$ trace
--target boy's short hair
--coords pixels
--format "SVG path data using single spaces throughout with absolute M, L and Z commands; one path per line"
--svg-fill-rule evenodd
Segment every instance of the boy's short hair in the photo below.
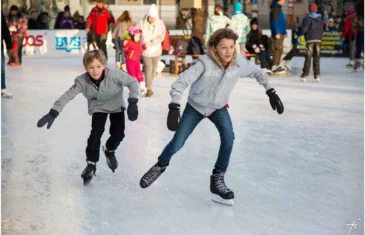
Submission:
M 97 50 L 92 50 L 85 53 L 83 59 L 83 64 L 85 68 L 86 69 L 88 65 L 94 61 L 95 58 L 97 60 L 104 65 L 106 65 L 107 61 L 106 57 L 103 51 L 99 49 Z
M 208 44 L 209 47 L 213 47 L 217 46 L 221 39 L 233 39 L 235 43 L 239 36 L 231 29 L 227 28 L 223 28 L 216 30 L 211 36 L 209 39 Z

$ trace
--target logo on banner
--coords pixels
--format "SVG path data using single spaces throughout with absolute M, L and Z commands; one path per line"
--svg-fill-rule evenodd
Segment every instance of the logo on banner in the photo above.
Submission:
M 80 36 L 76 36 L 74 37 L 56 37 L 56 50 L 64 50 L 68 53 L 72 51 L 73 50 L 80 50 L 81 48 L 81 38 Z
M 43 41 L 43 35 L 36 35 L 38 36 L 30 35 L 26 35 L 24 38 L 23 42 L 23 46 L 34 46 L 38 47 L 43 46 L 44 42 Z

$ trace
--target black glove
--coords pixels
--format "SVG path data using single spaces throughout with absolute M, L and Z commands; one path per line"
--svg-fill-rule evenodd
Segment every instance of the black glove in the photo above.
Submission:
M 180 105 L 175 103 L 170 103 L 168 107 L 169 107 L 169 111 L 167 121 L 167 126 L 169 130 L 173 131 L 177 131 L 179 127 L 180 113 Z
M 55 119 L 59 114 L 56 110 L 52 109 L 51 109 L 49 113 L 45 115 L 38 121 L 37 126 L 38 128 L 42 127 L 47 123 L 48 123 L 47 128 L 48 130 L 51 127 Z
M 138 116 L 138 105 L 137 107 L 138 99 L 136 98 L 129 98 L 128 100 L 129 104 L 127 110 L 128 119 L 131 121 L 133 121 L 137 120 Z
M 278 114 L 282 114 L 284 112 L 284 108 L 283 104 L 280 99 L 278 95 L 277 95 L 275 90 L 273 89 L 275 88 L 271 88 L 265 93 L 269 96 L 270 102 L 271 105 L 273 110 L 277 110 Z

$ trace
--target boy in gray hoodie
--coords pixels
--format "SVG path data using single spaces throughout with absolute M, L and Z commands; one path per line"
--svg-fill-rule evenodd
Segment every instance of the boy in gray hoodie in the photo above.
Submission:
M 140 179 L 140 187 L 145 188 L 151 185 L 165 170 L 174 154 L 182 148 L 186 140 L 201 120 L 207 118 L 214 123 L 220 133 L 221 143 L 217 161 L 210 179 L 210 190 L 214 197 L 213 201 L 229 205 L 233 204 L 234 193 L 225 185 L 224 179 L 224 175 L 228 166 L 231 153 L 233 147 L 234 135 L 232 123 L 227 107 L 230 94 L 236 84 L 238 77 L 250 77 L 255 78 L 259 84 L 263 85 L 269 98 L 272 108 L 280 114 L 284 112 L 284 107 L 279 97 L 269 83 L 268 75 L 254 64 L 248 61 L 241 56 L 236 54 L 235 45 L 238 35 L 231 29 L 224 28 L 216 30 L 208 41 L 208 53 L 200 58 L 195 65 L 179 75 L 179 78 L 173 83 L 170 93 L 172 100 L 169 106 L 169 110 L 167 122 L 168 129 L 176 132 L 172 140 L 165 148 L 159 157 L 157 163 Z M 180 121 L 180 103 L 184 90 L 191 85 L 187 104 Z
M 127 111 L 128 119 L 132 121 L 136 120 L 138 116 L 138 109 L 137 105 L 139 93 L 138 81 L 119 69 L 109 69 L 105 67 L 107 60 L 104 54 L 100 49 L 86 52 L 82 61 L 87 72 L 82 74 L 76 78 L 74 83 L 71 88 L 62 95 L 55 103 L 49 113 L 44 116 L 38 121 L 37 126 L 42 127 L 48 123 L 47 130 L 51 127 L 55 119 L 63 109 L 65 105 L 81 92 L 88 101 L 88 111 L 92 118 L 92 128 L 86 149 L 86 157 L 87 165 L 81 175 L 86 186 L 90 182 L 96 170 L 96 164 L 99 159 L 99 154 L 102 136 L 108 115 L 110 120 L 110 137 L 103 148 L 105 154 L 107 159 L 107 163 L 110 168 L 114 172 L 118 165 L 114 153 L 117 148 L 124 137 L 125 123 L 124 111 L 126 107 L 123 97 L 123 86 L 127 86 L 130 92 L 128 101 L 129 103 Z

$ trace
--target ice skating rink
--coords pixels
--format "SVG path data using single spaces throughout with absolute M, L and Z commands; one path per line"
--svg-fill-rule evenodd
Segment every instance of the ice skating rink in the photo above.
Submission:
M 285 114 L 279 115 L 272 110 L 264 90 L 254 79 L 241 78 L 230 98 L 230 112 L 233 122 L 236 138 L 230 164 L 226 176 L 226 185 L 235 192 L 234 207 L 229 207 L 213 203 L 210 198 L 209 179 L 218 152 L 220 140 L 218 132 L 209 120 L 204 120 L 190 137 L 181 151 L 175 155 L 165 173 L 150 187 L 144 190 L 139 187 L 140 177 L 157 161 L 157 157 L 174 134 L 166 128 L 167 107 L 170 100 L 169 89 L 176 76 L 164 73 L 154 80 L 154 95 L 150 98 L 141 98 L 139 102 L 139 119 L 134 122 L 126 121 L 126 137 L 116 152 L 119 166 L 114 174 L 108 167 L 102 150 L 97 167 L 96 176 L 88 186 L 84 187 L 80 175 L 85 166 L 85 147 L 91 128 L 91 118 L 87 113 L 87 102 L 81 94 L 68 104 L 56 120 L 50 130 L 37 128 L 36 122 L 48 112 L 56 99 L 73 85 L 74 78 L 84 72 L 80 58 L 68 58 L 55 60 L 24 58 L 23 66 L 15 68 L 6 66 L 7 88 L 15 94 L 13 99 L 2 99 L 1 115 L 2 209 L 2 235 L 80 235 L 171 235 L 323 235 L 346 234 L 352 229 L 351 235 L 364 235 L 364 78 L 363 71 L 357 73 L 345 68 L 347 59 L 321 58 L 321 83 L 316 83 L 311 75 L 305 85 L 298 80 L 304 60 L 296 57 L 292 63 L 295 72 L 283 76 L 272 76 L 271 81 L 285 106 Z M 361 218 L 356 230 L 345 224 Z M 108 120 L 102 140 L 103 145 L 108 137 L 109 124 Z

